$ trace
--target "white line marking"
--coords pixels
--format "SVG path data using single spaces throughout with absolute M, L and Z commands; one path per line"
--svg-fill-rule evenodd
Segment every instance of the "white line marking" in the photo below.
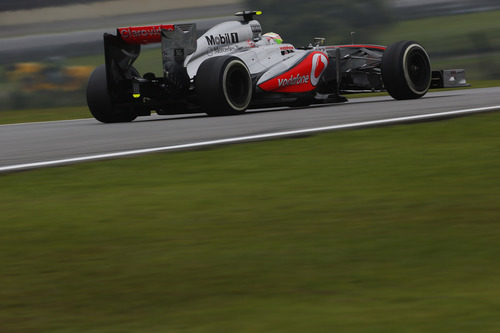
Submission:
M 121 157 L 158 152 L 196 148 L 215 145 L 252 141 L 282 137 L 326 131 L 383 125 L 438 118 L 450 117 L 472 113 L 487 112 L 487 111 L 500 110 L 500 105 L 494 106 L 468 109 L 420 115 L 402 117 L 360 122 L 347 124 L 286 131 L 262 134 L 229 138 L 168 146 L 159 147 L 124 151 L 111 153 L 107 153 L 71 158 L 31 163 L 13 165 L 0 167 L 0 172 L 11 171 L 44 167 L 96 160 Z
M 0 127 L 5 127 L 9 126 L 10 127 L 14 126 L 29 125 L 49 124 L 67 123 L 70 122 L 78 122 L 83 121 L 96 120 L 93 118 L 82 118 L 78 119 L 74 119 L 46 121 L 30 122 L 17 123 L 7 124 L 0 124 Z

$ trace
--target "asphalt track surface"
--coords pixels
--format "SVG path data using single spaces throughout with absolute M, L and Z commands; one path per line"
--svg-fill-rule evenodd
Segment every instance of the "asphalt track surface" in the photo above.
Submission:
M 428 93 L 423 99 L 406 101 L 396 101 L 388 97 L 374 97 L 355 99 L 343 104 L 332 104 L 301 108 L 280 108 L 260 110 L 251 110 L 242 116 L 209 117 L 202 114 L 188 115 L 139 117 L 132 123 L 102 124 L 92 118 L 76 120 L 6 125 L 0 125 L 0 172 L 12 171 L 79 162 L 147 153 L 186 149 L 247 141 L 271 139 L 281 137 L 307 135 L 317 132 L 360 127 L 377 126 L 404 122 L 425 121 L 466 115 L 470 113 L 500 111 L 500 87 L 481 89 L 459 90 L 444 92 Z

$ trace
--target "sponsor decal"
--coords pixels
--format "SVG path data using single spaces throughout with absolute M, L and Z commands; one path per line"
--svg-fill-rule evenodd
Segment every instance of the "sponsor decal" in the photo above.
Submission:
M 215 36 L 213 35 L 205 36 L 207 42 L 209 46 L 223 45 L 228 44 L 232 44 L 237 43 L 239 42 L 239 38 L 238 33 L 227 33 L 223 34 L 220 34 Z
M 262 33 L 262 29 L 260 24 L 257 22 L 253 23 L 251 23 L 250 26 L 252 33 L 253 38 L 254 40 L 259 38 Z
M 281 51 L 294 50 L 294 47 L 290 45 L 286 46 L 280 46 L 280 49 Z
M 316 86 L 321 76 L 321 75 L 326 68 L 328 64 L 328 60 L 326 56 L 322 53 L 318 53 L 314 54 L 312 59 L 311 78 L 311 85 Z
M 280 88 L 283 87 L 287 87 L 292 85 L 296 85 L 307 84 L 309 81 L 309 75 L 302 76 L 298 73 L 294 78 L 293 74 L 292 74 L 289 79 L 278 79 L 278 85 Z
M 276 76 L 258 85 L 263 91 L 286 92 L 293 93 L 300 92 L 307 92 L 315 89 L 324 71 L 328 65 L 328 58 L 323 52 L 315 51 L 310 53 L 297 64 L 284 73 Z
M 237 48 L 238 47 L 229 45 L 227 46 L 221 46 L 209 47 L 208 50 L 207 54 L 210 58 L 212 56 L 231 52 L 237 49 Z
M 262 29 L 260 24 L 255 23 L 251 23 L 253 24 L 250 24 L 251 29 L 253 33 L 262 33 Z
M 174 25 L 157 25 L 153 26 L 140 26 L 134 27 L 118 28 L 118 32 L 121 37 L 126 43 L 133 44 L 138 44 L 157 43 L 161 42 L 161 33 L 162 29 L 173 31 L 174 29 Z

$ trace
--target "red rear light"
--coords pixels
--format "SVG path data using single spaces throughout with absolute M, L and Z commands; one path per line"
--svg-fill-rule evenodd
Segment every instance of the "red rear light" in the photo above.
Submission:
M 161 42 L 161 30 L 164 29 L 171 31 L 175 30 L 174 29 L 174 25 L 156 25 L 152 26 L 140 26 L 120 28 L 117 29 L 119 35 L 121 36 L 122 40 L 129 44 L 140 44 L 157 43 Z

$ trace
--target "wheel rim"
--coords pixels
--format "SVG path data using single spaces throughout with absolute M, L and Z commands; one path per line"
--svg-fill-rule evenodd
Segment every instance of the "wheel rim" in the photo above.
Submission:
M 234 110 L 241 111 L 245 110 L 247 108 L 251 98 L 251 81 L 246 67 L 239 61 L 234 61 L 236 62 L 228 64 L 224 73 L 223 82 L 223 88 L 226 99 L 228 103 Z
M 416 44 L 414 44 L 407 48 L 404 58 L 404 74 L 409 87 L 415 94 L 424 94 L 429 89 L 431 81 L 431 75 L 429 57 L 423 48 Z

